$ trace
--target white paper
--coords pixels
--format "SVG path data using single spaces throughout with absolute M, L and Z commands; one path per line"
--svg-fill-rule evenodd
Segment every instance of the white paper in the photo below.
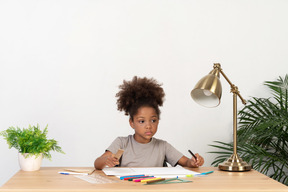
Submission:
M 120 176 L 131 175 L 138 175 L 142 174 L 147 175 L 151 175 L 159 177 L 167 177 L 165 178 L 172 177 L 184 177 L 187 175 L 191 175 L 200 174 L 197 172 L 195 172 L 184 168 L 180 166 L 176 166 L 178 167 L 148 167 L 134 168 L 114 167 L 110 168 L 108 167 L 103 169 L 103 172 L 107 175 L 114 175 L 120 177 Z
M 112 167 L 113 168 L 109 167 L 107 167 L 102 170 L 106 175 L 113 175 L 117 176 L 128 175 L 136 175 L 137 173 L 132 168 Z

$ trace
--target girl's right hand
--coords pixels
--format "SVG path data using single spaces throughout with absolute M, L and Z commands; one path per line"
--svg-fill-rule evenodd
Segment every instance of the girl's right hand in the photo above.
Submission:
M 118 159 L 116 158 L 114 154 L 113 154 L 106 156 L 105 164 L 109 167 L 115 167 L 115 166 L 120 164 Z
M 120 164 L 119 161 L 112 152 L 108 151 L 107 151 L 99 157 L 94 161 L 94 165 L 95 169 L 102 170 L 105 166 L 112 167 L 113 167 Z

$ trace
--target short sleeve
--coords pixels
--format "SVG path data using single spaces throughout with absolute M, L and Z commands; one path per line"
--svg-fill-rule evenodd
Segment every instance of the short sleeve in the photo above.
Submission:
M 106 150 L 107 152 L 107 150 L 115 154 L 118 150 L 119 149 L 123 148 L 122 143 L 123 143 L 120 137 L 117 137 Z
M 177 165 L 177 163 L 183 155 L 181 152 L 180 152 L 170 144 L 167 142 L 166 141 L 165 149 L 166 153 L 165 154 L 165 159 L 170 165 L 175 166 Z

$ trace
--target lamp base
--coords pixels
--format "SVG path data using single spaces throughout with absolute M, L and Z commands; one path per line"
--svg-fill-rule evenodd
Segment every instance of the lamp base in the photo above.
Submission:
M 218 167 L 220 170 L 227 171 L 232 171 L 236 172 L 247 171 L 251 170 L 252 166 L 247 163 L 240 158 L 237 154 L 233 154 L 229 159 L 222 163 L 218 165 Z

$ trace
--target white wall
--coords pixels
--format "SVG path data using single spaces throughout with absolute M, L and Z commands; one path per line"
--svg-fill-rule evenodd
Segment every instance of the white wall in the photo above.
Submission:
M 163 83 L 167 96 L 163 107 L 161 120 L 156 137 L 167 140 L 188 157 L 188 148 L 205 156 L 205 166 L 210 166 L 214 156 L 207 153 L 213 149 L 207 145 L 215 140 L 232 141 L 232 97 L 229 86 L 222 77 L 223 93 L 222 102 L 219 107 L 211 109 L 201 107 L 190 98 L 190 92 L 198 80 L 212 69 L 214 62 L 220 62 L 224 71 L 233 83 L 238 86 L 243 97 L 248 99 L 252 96 L 263 97 L 271 96 L 262 83 L 266 80 L 273 80 L 287 73 L 288 17 L 288 1 L 282 0 L 123 0 L 57 0 L 53 1 L 25 0 L 0 0 L 0 132 L 11 126 L 27 127 L 38 123 L 43 128 L 48 124 L 50 138 L 58 140 L 66 154 L 52 153 L 52 161 L 44 160 L 43 166 L 93 166 L 93 162 L 117 136 L 124 136 L 134 133 L 128 124 L 128 119 L 124 114 L 117 111 L 115 95 L 123 79 L 131 79 L 134 75 L 152 77 Z M 0 185 L 4 184 L 9 178 L 19 170 L 16 149 L 9 149 L 4 139 L 0 138 L 1 161 L 0 166 Z M 239 108 L 243 107 L 239 101 Z

